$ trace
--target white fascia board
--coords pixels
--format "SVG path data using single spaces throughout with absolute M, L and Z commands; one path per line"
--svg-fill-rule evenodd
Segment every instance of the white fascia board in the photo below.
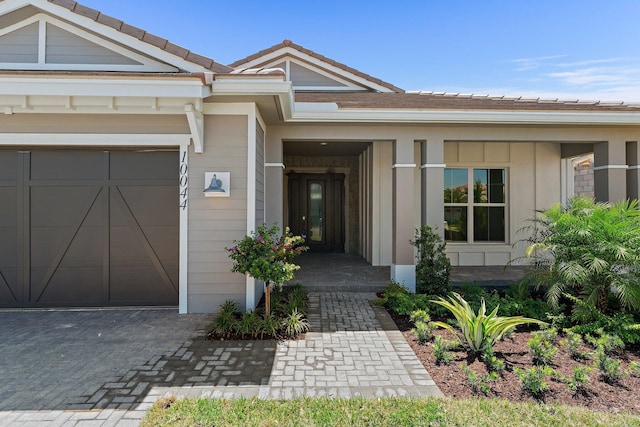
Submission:
M 13 145 L 42 146 L 66 145 L 91 146 L 139 146 L 162 147 L 176 147 L 182 145 L 189 145 L 190 141 L 191 135 L 187 134 L 103 134 L 77 133 L 72 134 L 54 133 L 0 133 L 0 146 Z
M 287 81 L 282 81 L 251 79 L 231 79 L 227 80 L 214 81 L 211 87 L 212 95 L 226 96 L 233 95 L 267 95 L 278 96 L 284 119 L 287 121 L 292 118 L 294 99 L 294 93 L 292 83 Z
M 414 110 L 368 110 L 362 109 L 340 110 L 336 103 L 295 103 L 291 122 L 349 122 L 430 123 L 480 124 L 484 123 L 499 124 L 561 124 L 565 125 L 578 124 L 611 125 L 640 125 L 640 112 L 581 112 L 547 111 L 541 112 L 490 111 Z
M 337 75 L 355 82 L 366 87 L 382 92 L 393 92 L 392 90 L 384 86 L 375 83 L 343 69 L 334 66 L 328 63 L 290 47 L 284 47 L 241 65 L 241 68 L 253 68 L 258 65 L 269 62 L 279 57 L 289 55 L 294 58 L 299 58 L 306 62 L 327 70 Z
M 190 72 L 212 72 L 209 69 L 183 59 L 166 51 L 134 37 L 121 32 L 115 29 L 73 12 L 61 6 L 56 5 L 46 0 L 17 0 L 15 1 L 5 0 L 0 3 L 0 15 L 20 8 L 28 5 L 32 5 L 44 11 L 101 35 L 107 38 L 122 44 L 132 49 L 146 54 L 155 59 Z
M 212 92 L 214 96 L 219 95 L 245 95 L 250 94 L 259 95 L 285 93 L 292 92 L 292 83 L 277 79 L 270 79 L 248 78 L 246 79 L 236 78 L 229 79 L 217 80 L 212 83 Z
M 0 95 L 43 96 L 99 96 L 122 97 L 171 97 L 204 98 L 210 96 L 210 87 L 203 84 L 199 79 L 164 79 L 152 78 L 148 79 L 96 78 L 83 78 L 75 79 L 44 76 L 42 77 L 8 77 L 0 78 Z

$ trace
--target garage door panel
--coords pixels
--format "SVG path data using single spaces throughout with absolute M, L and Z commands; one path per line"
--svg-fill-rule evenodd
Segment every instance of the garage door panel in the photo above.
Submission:
M 73 181 L 92 180 L 102 180 L 103 154 L 101 151 L 73 151 L 69 150 L 49 151 L 31 151 L 31 169 L 30 178 L 33 180 L 69 180 Z
M 4 308 L 11 307 L 17 307 L 21 305 L 21 293 L 19 288 L 17 285 L 17 268 L 13 267 L 0 267 L 0 307 Z
M 135 215 L 136 220 L 142 227 L 167 225 L 174 227 L 178 220 L 179 216 L 179 211 L 175 208 L 179 202 L 178 194 L 175 190 L 175 186 L 127 186 L 119 185 L 115 187 L 124 200 L 127 206 Z M 151 205 L 157 206 L 159 209 L 147 209 Z
M 177 152 L 142 153 L 69 150 L 52 151 L 37 150 L 30 152 L 0 152 L 0 307 L 102 306 L 117 305 L 174 305 L 178 303 L 179 213 L 178 209 Z M 115 178 L 103 173 L 107 164 Z
M 90 226 L 102 227 L 104 223 L 104 214 L 100 212 L 99 197 L 102 191 L 102 187 L 96 186 L 76 186 L 42 187 L 31 187 L 31 221 L 32 227 L 76 227 L 81 223 Z
M 17 178 L 20 165 L 19 162 L 19 153 L 15 152 L 4 151 L 0 151 L 0 181 L 8 180 L 13 181 Z
M 53 276 L 47 284 L 39 283 L 32 285 L 31 290 L 31 301 L 34 306 L 79 306 L 88 305 L 95 306 L 100 305 L 103 298 L 101 285 L 102 281 L 102 268 L 80 267 L 61 267 L 57 268 Z M 42 275 L 47 272 L 38 271 Z
M 19 250 L 18 241 L 18 197 L 17 180 L 19 172 L 18 165 L 18 155 L 14 152 L 0 152 L 0 307 L 18 307 L 22 302 L 22 289 L 18 282 L 18 254 Z
M 152 152 L 135 152 L 113 151 L 110 157 L 110 171 L 109 175 L 112 180 L 144 180 L 151 181 L 166 180 L 177 182 L 179 173 L 178 166 L 178 152 L 174 151 L 164 152 L 160 151 Z
M 139 267 L 111 267 L 111 273 L 112 282 L 110 288 L 110 302 L 121 305 L 122 304 L 146 303 L 152 305 L 175 305 L 177 290 L 166 283 L 159 274 L 153 276 L 146 267 L 141 266 Z

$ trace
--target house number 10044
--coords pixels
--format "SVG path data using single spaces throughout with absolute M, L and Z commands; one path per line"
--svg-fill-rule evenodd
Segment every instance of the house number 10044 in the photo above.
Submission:
M 179 170 L 179 183 L 180 193 L 179 206 L 182 210 L 186 210 L 187 206 L 188 194 L 188 178 L 187 151 L 183 150 L 181 153 L 181 160 Z

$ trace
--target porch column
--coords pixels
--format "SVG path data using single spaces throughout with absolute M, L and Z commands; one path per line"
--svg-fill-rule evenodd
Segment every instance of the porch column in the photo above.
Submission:
M 414 249 L 410 242 L 414 236 L 413 224 L 414 190 L 414 171 L 416 166 L 414 158 L 414 140 L 406 137 L 395 141 L 393 151 L 392 180 L 392 253 L 391 279 L 404 284 L 410 291 L 415 292 L 415 270 Z
M 283 144 L 280 138 L 275 139 L 269 138 L 267 134 L 265 150 L 265 222 L 270 225 L 277 223 L 280 228 L 284 229 L 283 206 L 283 181 L 285 165 L 283 163 Z
M 431 226 L 444 239 L 444 205 L 443 201 L 444 177 L 444 141 L 439 138 L 421 142 L 421 224 Z
M 634 199 L 640 199 L 640 144 L 637 140 L 632 142 L 627 142 L 626 147 L 626 155 L 628 167 L 626 176 L 627 180 L 627 197 Z
M 594 143 L 594 193 L 596 201 L 600 201 L 604 202 L 609 201 L 614 202 L 628 198 L 626 189 L 627 181 L 626 144 L 624 140 L 612 140 L 607 142 Z

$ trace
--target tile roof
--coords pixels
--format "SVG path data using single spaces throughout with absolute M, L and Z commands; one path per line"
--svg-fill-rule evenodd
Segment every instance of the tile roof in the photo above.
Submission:
M 133 37 L 181 58 L 187 61 L 201 66 L 216 73 L 229 73 L 232 69 L 211 59 L 188 50 L 172 43 L 165 39 L 149 33 L 142 29 L 127 24 L 122 21 L 102 13 L 94 9 L 84 6 L 73 0 L 47 0 L 51 3 L 65 8 L 79 15 L 83 16 L 110 27 L 118 31 Z
M 268 48 L 260 51 L 242 59 L 238 60 L 231 64 L 228 65 L 234 69 L 258 58 L 281 49 L 289 47 L 324 62 L 376 84 L 387 88 L 397 93 L 404 93 L 404 90 L 395 86 L 390 83 L 386 82 L 362 72 L 358 70 L 319 54 L 300 45 L 294 43 L 290 40 L 284 40 L 284 41 Z
M 295 96 L 295 102 L 335 102 L 340 109 L 402 109 L 435 110 L 498 110 L 547 111 L 551 110 L 580 111 L 617 111 L 640 112 L 640 104 L 617 102 L 609 102 L 549 99 L 479 95 L 452 94 L 448 93 L 424 92 L 390 93 L 374 93 L 352 92 L 345 93 L 297 92 Z

